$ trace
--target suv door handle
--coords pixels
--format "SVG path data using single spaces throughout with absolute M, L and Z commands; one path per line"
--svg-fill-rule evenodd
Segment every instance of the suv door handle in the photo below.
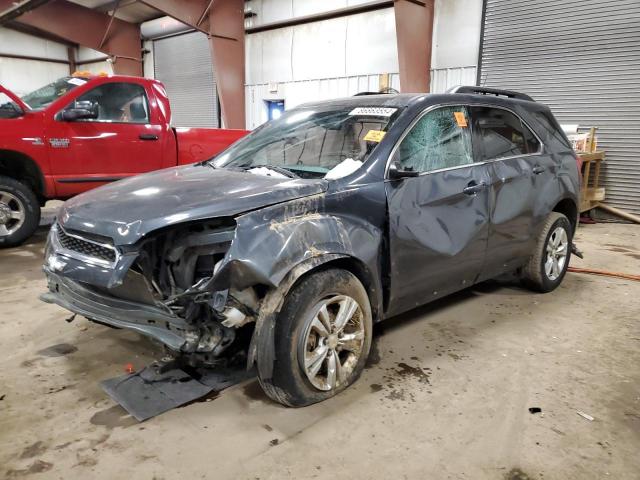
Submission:
M 533 171 L 534 174 L 538 175 L 546 171 L 546 168 L 538 165 L 539 166 L 535 166 L 532 171 Z
M 144 140 L 148 140 L 153 141 L 158 140 L 159 137 L 157 135 L 153 134 L 140 134 L 139 137 L 139 139 Z
M 479 184 L 474 181 L 471 181 L 468 185 L 468 186 L 463 189 L 462 192 L 467 195 L 474 195 L 485 189 L 487 186 L 487 184 L 483 182 L 479 183 Z

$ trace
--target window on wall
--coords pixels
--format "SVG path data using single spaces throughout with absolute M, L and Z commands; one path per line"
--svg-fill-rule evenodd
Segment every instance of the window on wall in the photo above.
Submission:
M 474 128 L 482 150 L 484 160 L 491 160 L 539 152 L 540 144 L 535 136 L 521 121 L 517 116 L 507 110 L 485 107 L 472 107 L 472 114 L 474 118 Z
M 412 128 L 402 141 L 395 156 L 402 169 L 424 172 L 472 164 L 473 159 L 469 117 L 466 107 L 443 107 L 425 114 Z
M 148 105 L 144 88 L 141 85 L 129 83 L 108 83 L 97 87 L 78 97 L 74 103 L 88 102 L 97 103 L 99 112 L 98 119 L 88 121 L 100 121 L 120 123 L 149 123 Z

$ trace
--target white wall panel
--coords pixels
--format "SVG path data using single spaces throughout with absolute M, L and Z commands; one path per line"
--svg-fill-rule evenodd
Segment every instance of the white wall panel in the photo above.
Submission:
M 322 78 L 341 77 L 398 71 L 394 9 L 390 8 L 382 10 L 246 35 L 246 83 L 250 85 L 263 83 L 306 80 Z
M 482 13 L 482 0 L 436 0 L 435 5 L 434 27 L 432 57 L 432 69 L 454 68 L 477 64 Z
M 245 87 L 247 128 L 252 129 L 267 121 L 267 110 L 265 100 L 285 99 L 285 109 L 291 109 L 303 103 L 350 96 L 363 91 L 378 91 L 380 87 L 379 80 L 379 75 L 375 75 L 365 75 L 285 82 L 277 83 L 277 89 L 274 93 L 269 90 L 273 85 L 265 84 L 249 85 Z M 390 87 L 399 88 L 399 78 L 397 73 L 390 76 Z
M 252 20 L 252 26 L 256 26 L 268 23 L 277 22 L 293 18 L 317 14 L 361 4 L 370 2 L 372 0 L 252 0 L 246 4 L 251 10 L 257 14 Z
M 48 58 L 68 61 L 67 47 L 66 45 L 29 35 L 9 29 L 0 27 L 0 53 Z
M 0 57 L 0 83 L 20 96 L 30 92 L 47 84 L 59 78 L 69 74 L 69 67 L 65 64 L 28 60 L 5 58 Z
M 454 86 L 465 85 L 476 85 L 476 65 L 453 68 L 432 69 L 431 74 L 431 93 L 443 93 L 450 88 Z
M 77 59 L 78 63 L 82 63 L 83 61 L 92 60 L 105 57 L 105 54 L 101 52 L 88 48 L 80 46 L 77 51 Z

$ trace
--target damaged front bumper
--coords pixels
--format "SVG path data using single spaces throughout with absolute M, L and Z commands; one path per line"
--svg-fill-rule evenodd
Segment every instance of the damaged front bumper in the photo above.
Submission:
M 171 291 L 163 295 L 158 282 L 141 272 L 141 259 L 150 254 L 142 247 L 126 248 L 116 247 L 106 239 L 66 230 L 55 223 L 51 230 L 45 250 L 44 272 L 48 281 L 49 291 L 40 297 L 43 302 L 55 304 L 98 323 L 133 330 L 159 341 L 175 353 L 186 354 L 203 354 L 204 362 L 217 357 L 235 339 L 234 329 L 227 326 L 229 313 L 240 313 L 227 305 L 228 289 L 202 291 L 199 287 L 207 283 L 212 277 L 202 279 L 196 286 L 192 284 L 196 261 L 187 261 L 199 253 L 222 256 L 233 233 L 229 230 L 206 232 L 199 231 L 191 235 L 178 237 L 166 255 L 157 257 L 157 265 L 166 266 L 173 256 L 184 268 L 170 275 Z M 184 278 L 177 274 L 184 271 L 190 272 Z
M 176 351 L 189 352 L 196 350 L 200 336 L 198 329 L 192 328 L 182 319 L 168 310 L 164 310 L 155 306 L 119 299 L 102 294 L 69 279 L 52 272 L 49 268 L 44 267 L 48 282 L 49 292 L 42 294 L 40 298 L 44 302 L 58 305 L 72 312 L 83 316 L 91 320 L 118 328 L 125 328 L 136 331 L 159 341 Z

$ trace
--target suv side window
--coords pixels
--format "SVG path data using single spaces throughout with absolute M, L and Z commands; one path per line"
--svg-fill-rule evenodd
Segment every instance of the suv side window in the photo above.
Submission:
M 488 107 L 472 107 L 472 114 L 474 118 L 474 128 L 483 156 L 483 160 L 493 160 L 539 152 L 540 144 L 535 136 L 521 121 L 519 117 L 506 110 Z
M 99 115 L 97 119 L 84 121 L 112 122 L 117 123 L 149 123 L 149 109 L 146 94 L 143 86 L 131 83 L 108 83 L 99 86 L 89 91 L 77 98 L 74 102 L 84 102 L 88 101 L 97 103 L 99 108 Z
M 400 169 L 426 172 L 465 165 L 474 163 L 471 138 L 469 117 L 466 107 L 458 106 L 447 106 L 429 112 L 419 119 L 401 142 L 395 156 L 395 160 L 399 163 Z

